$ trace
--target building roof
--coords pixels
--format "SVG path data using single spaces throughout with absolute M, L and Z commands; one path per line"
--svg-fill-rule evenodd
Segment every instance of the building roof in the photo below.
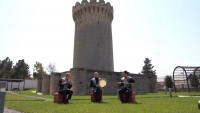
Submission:
M 0 82 L 1 81 L 14 82 L 24 82 L 24 79 L 4 79 L 0 78 Z

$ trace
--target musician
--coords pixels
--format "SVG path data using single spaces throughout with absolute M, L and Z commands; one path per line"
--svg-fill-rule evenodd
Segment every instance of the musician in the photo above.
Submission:
M 122 77 L 120 82 L 118 82 L 118 85 L 122 87 L 118 92 L 118 93 L 120 97 L 121 103 L 126 103 L 127 102 L 129 97 L 132 92 L 131 82 L 132 83 L 136 82 L 129 76 L 128 77 L 128 72 L 127 71 L 123 71 L 122 74 L 123 77 Z M 126 97 L 124 101 L 123 94 L 126 94 Z
M 95 72 L 94 74 L 94 78 L 91 79 L 90 83 L 90 87 L 92 87 L 92 91 L 94 95 L 95 101 L 96 102 L 100 103 L 102 95 L 102 91 L 99 85 L 99 82 L 100 78 L 98 76 L 98 72 Z
M 70 79 L 71 75 L 70 73 L 67 73 L 66 76 L 60 79 L 59 82 L 58 87 L 59 85 L 59 89 L 58 93 L 61 94 L 62 94 L 63 98 L 63 99 L 62 103 L 66 104 L 69 103 L 69 99 L 71 99 L 73 92 L 73 91 L 69 89 L 72 87 L 72 82 L 68 79 Z M 68 94 L 68 98 L 67 96 Z

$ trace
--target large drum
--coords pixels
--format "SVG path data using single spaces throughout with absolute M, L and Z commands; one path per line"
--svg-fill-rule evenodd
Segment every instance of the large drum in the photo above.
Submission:
M 106 79 L 102 78 L 99 80 L 99 86 L 102 88 L 106 86 Z

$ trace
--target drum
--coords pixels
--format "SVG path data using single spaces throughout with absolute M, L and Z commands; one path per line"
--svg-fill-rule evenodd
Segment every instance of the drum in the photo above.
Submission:
M 99 86 L 102 88 L 106 86 L 106 79 L 102 78 L 99 80 Z

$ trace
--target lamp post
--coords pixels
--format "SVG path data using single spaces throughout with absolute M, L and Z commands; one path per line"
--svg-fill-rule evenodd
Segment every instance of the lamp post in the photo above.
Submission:
M 4 108 L 5 96 L 6 90 L 7 82 L 3 81 L 0 81 L 0 113 L 3 113 L 4 112 Z

